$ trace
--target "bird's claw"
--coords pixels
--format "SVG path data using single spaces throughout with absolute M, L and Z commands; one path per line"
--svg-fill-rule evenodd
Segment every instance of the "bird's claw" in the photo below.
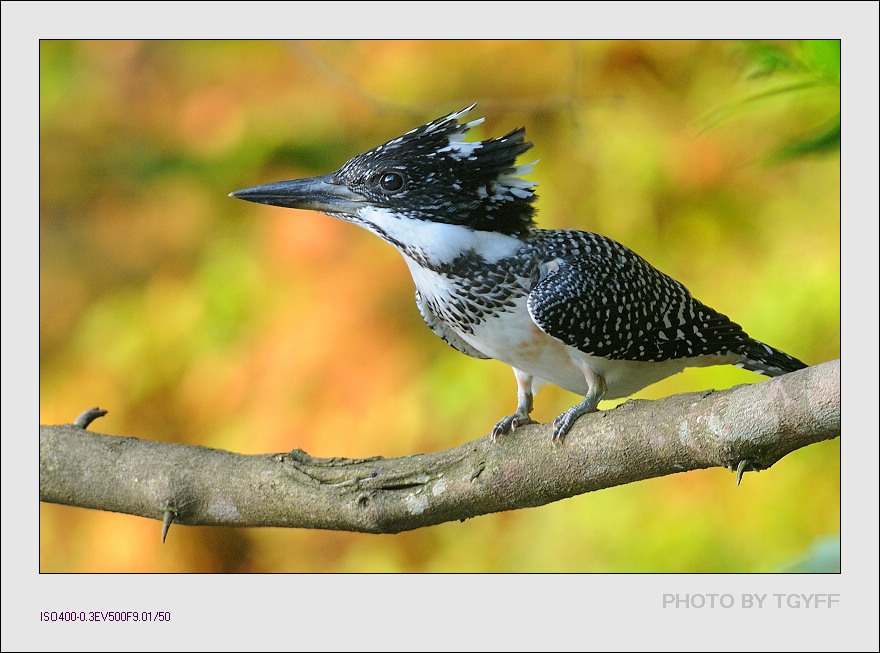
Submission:
M 492 432 L 491 436 L 493 443 L 501 435 L 513 432 L 517 428 L 524 425 L 535 423 L 527 414 L 515 413 L 515 414 L 507 416 L 497 422 Z
M 551 437 L 551 442 L 555 444 L 562 442 L 576 421 L 583 415 L 587 413 L 595 412 L 598 401 L 589 397 L 580 403 L 570 408 L 556 417 L 553 424 L 553 431 Z
M 573 419 L 567 412 L 560 415 L 554 420 L 553 427 L 553 431 L 551 435 L 551 443 L 556 444 L 561 444 L 571 427 L 577 417 L 576 415 Z

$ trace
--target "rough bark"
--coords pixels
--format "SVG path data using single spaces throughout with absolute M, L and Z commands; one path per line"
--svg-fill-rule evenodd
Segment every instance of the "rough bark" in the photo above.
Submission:
M 840 436 L 840 361 L 836 360 L 763 382 L 719 391 L 681 394 L 654 401 L 638 400 L 580 418 L 562 444 L 550 443 L 551 424 L 525 426 L 493 443 L 488 435 L 450 450 L 385 459 L 312 458 L 301 450 L 265 455 L 242 455 L 220 450 L 99 434 L 85 429 L 102 411 L 88 411 L 74 424 L 40 427 L 40 497 L 43 501 L 150 517 L 169 524 L 298 527 L 381 533 L 393 533 L 494 512 L 541 505 L 583 493 L 663 475 L 716 466 L 742 471 L 765 469 L 799 447 Z

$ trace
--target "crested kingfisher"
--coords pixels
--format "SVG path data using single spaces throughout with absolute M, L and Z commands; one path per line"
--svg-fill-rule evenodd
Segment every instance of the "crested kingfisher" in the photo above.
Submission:
M 525 179 L 534 164 L 516 165 L 516 158 L 532 147 L 521 127 L 499 137 L 476 142 L 465 141 L 467 131 L 484 120 L 458 122 L 474 105 L 423 125 L 347 161 L 338 171 L 323 176 L 271 183 L 235 191 L 229 196 L 263 204 L 318 211 L 363 227 L 400 251 L 414 280 L 416 305 L 431 330 L 459 352 L 478 358 L 494 358 L 512 366 L 517 385 L 517 408 L 493 427 L 492 440 L 530 422 L 535 390 L 548 381 L 585 398 L 555 418 L 551 441 L 561 442 L 577 418 L 596 409 L 600 400 L 626 397 L 687 367 L 731 364 L 772 377 L 807 367 L 801 361 L 749 337 L 737 323 L 695 299 L 682 284 L 659 271 L 634 252 L 606 236 L 578 230 L 541 229 L 534 226 L 535 183 Z

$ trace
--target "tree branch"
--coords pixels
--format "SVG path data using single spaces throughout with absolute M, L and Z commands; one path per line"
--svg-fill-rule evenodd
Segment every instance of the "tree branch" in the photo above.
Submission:
M 607 411 L 587 415 L 578 420 L 562 444 L 550 443 L 551 424 L 525 426 L 493 443 L 488 436 L 446 451 L 385 459 L 312 458 L 299 449 L 284 454 L 242 455 L 214 449 L 97 434 L 84 430 L 98 414 L 89 410 L 74 424 L 40 427 L 40 501 L 126 513 L 156 519 L 169 524 L 298 527 L 380 533 L 393 533 L 494 512 L 542 505 L 583 493 L 654 477 L 716 466 L 742 471 L 765 469 L 799 447 L 840 436 L 840 360 L 835 360 L 767 381 L 720 391 L 681 394 L 654 401 L 634 400 Z

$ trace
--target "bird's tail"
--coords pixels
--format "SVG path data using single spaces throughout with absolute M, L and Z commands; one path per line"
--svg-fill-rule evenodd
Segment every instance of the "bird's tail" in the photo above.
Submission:
M 796 371 L 808 367 L 805 363 L 779 350 L 758 341 L 753 340 L 744 352 L 746 359 L 736 366 L 764 375 L 774 377 Z

